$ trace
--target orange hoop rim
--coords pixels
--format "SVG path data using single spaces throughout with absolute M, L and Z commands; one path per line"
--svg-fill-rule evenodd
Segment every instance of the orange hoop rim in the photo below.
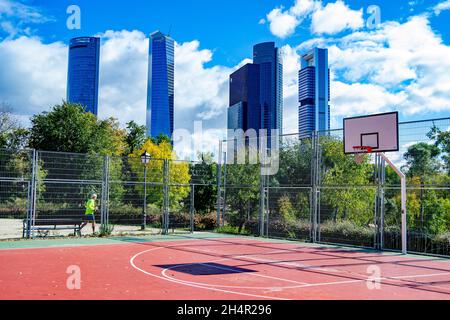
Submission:
M 373 152 L 373 148 L 368 146 L 355 146 L 352 148 L 356 151 L 361 151 L 363 153 L 371 153 Z

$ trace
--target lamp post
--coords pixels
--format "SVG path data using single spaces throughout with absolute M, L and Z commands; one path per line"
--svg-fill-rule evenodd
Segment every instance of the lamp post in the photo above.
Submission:
M 147 217 L 146 212 L 147 206 L 146 202 L 147 190 L 147 166 L 149 163 L 151 159 L 150 155 L 146 150 L 141 156 L 141 161 L 144 166 L 144 196 L 143 215 L 143 220 L 141 228 L 141 230 L 145 230 L 146 228 L 146 219 Z

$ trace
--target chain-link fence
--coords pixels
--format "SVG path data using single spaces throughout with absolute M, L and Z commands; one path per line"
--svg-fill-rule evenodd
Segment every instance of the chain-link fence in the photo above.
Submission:
M 88 234 L 92 232 L 90 226 L 85 227 L 86 217 L 86 201 L 97 194 L 95 217 L 98 232 L 116 235 L 140 235 L 211 230 L 216 227 L 217 179 L 217 164 L 206 162 L 175 161 L 164 159 L 151 159 L 144 165 L 140 157 L 124 157 L 37 151 L 16 151 L 0 150 L 0 239 L 9 239 L 22 237 L 61 236 Z
M 294 135 L 282 136 L 280 140 L 279 157 L 279 168 L 276 174 L 264 178 L 260 172 L 261 164 L 243 165 L 229 163 L 230 155 L 223 156 L 220 173 L 218 212 L 222 218 L 222 231 L 266 236 L 277 238 L 296 239 L 390 250 L 401 250 L 401 202 L 400 179 L 378 154 L 370 154 L 358 159 L 353 155 L 345 155 L 343 151 L 343 129 L 323 132 L 315 132 L 309 137 Z M 449 172 L 450 132 L 450 118 L 400 123 L 400 150 L 387 155 L 407 176 L 407 227 L 408 251 L 440 255 L 450 255 L 450 177 Z M 220 150 L 228 150 L 228 144 L 236 141 L 223 141 Z
M 314 132 L 310 136 L 284 135 L 280 139 L 276 170 L 269 175 L 263 174 L 262 161 L 238 163 L 231 162 L 226 141 L 221 144 L 218 164 L 210 160 L 198 162 L 158 159 L 152 159 L 144 166 L 140 157 L 105 156 L 24 150 L 18 151 L 0 150 L 0 238 L 11 238 L 55 234 L 72 234 L 77 232 L 76 223 L 84 218 L 85 203 L 93 193 L 98 194 L 96 221 L 102 228 L 114 227 L 114 234 L 149 234 L 214 230 L 221 232 L 351 245 L 382 249 L 399 250 L 401 246 L 401 199 L 399 178 L 378 154 L 366 155 L 356 162 L 355 155 L 344 155 L 342 129 L 323 132 Z M 450 230 L 450 118 L 433 120 L 400 123 L 400 150 L 387 155 L 407 176 L 408 251 L 449 256 Z M 244 149 L 247 160 L 253 151 Z M 86 227 L 82 233 L 90 232 Z
M 32 171 L 31 167 L 33 151 L 23 150 L 25 151 L 0 150 L 0 239 L 7 239 L 22 236 L 23 228 L 23 222 L 28 216 L 30 203 L 31 181 Z

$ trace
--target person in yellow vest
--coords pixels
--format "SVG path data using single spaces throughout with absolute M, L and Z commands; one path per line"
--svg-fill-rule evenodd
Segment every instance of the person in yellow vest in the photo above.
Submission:
M 97 195 L 93 194 L 91 198 L 86 202 L 85 206 L 86 208 L 84 221 L 82 225 L 82 228 L 88 224 L 89 223 L 93 224 L 92 225 L 93 234 L 95 234 L 95 216 L 94 214 L 97 209 L 96 205 Z

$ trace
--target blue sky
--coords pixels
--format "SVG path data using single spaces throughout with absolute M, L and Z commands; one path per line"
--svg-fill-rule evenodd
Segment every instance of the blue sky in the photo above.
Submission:
M 226 0 L 165 1 L 133 0 L 123 1 L 67 0 L 0 0 L 0 101 L 9 104 L 17 116 L 26 124 L 31 115 L 47 110 L 65 98 L 67 71 L 67 44 L 70 38 L 82 35 L 96 35 L 102 38 L 100 78 L 100 118 L 114 116 L 123 124 L 131 119 L 144 124 L 146 99 L 148 35 L 158 29 L 170 33 L 176 41 L 176 68 L 175 127 L 192 131 L 194 121 L 202 121 L 203 127 L 210 130 L 206 139 L 207 146 L 224 134 L 228 101 L 228 75 L 251 58 L 253 44 L 264 41 L 275 41 L 282 50 L 284 63 L 284 132 L 291 133 L 297 132 L 297 75 L 300 55 L 314 46 L 328 47 L 332 74 L 331 92 L 332 128 L 341 127 L 342 117 L 398 110 L 402 121 L 450 116 L 450 0 Z M 67 7 L 74 4 L 81 8 L 81 30 L 70 30 L 66 27 Z M 381 15 L 380 24 L 368 26 L 368 7 L 378 5 Z
M 61 0 L 57 1 L 43 0 L 28 0 L 21 2 L 40 9 L 44 15 L 52 17 L 54 21 L 36 26 L 38 35 L 46 42 L 59 41 L 67 42 L 72 37 L 80 35 L 90 35 L 100 33 L 106 30 L 139 30 L 149 33 L 157 29 L 167 33 L 170 29 L 173 37 L 179 42 L 184 42 L 198 39 L 204 47 L 214 50 L 214 63 L 233 66 L 248 56 L 252 49 L 253 43 L 269 40 L 276 41 L 279 46 L 286 44 L 295 45 L 312 37 L 307 27 L 300 26 L 295 35 L 287 39 L 280 39 L 272 35 L 267 25 L 257 23 L 269 13 L 273 8 L 282 6 L 288 8 L 293 5 L 294 0 L 252 0 L 248 1 L 236 0 L 219 1 L 215 0 L 197 0 L 193 1 L 173 0 L 162 1 L 146 0 L 111 1 L 93 0 Z M 366 8 L 372 5 L 379 5 L 382 11 L 382 20 L 390 20 L 403 21 L 413 14 L 422 12 L 443 1 L 436 0 L 347 0 L 348 5 L 354 9 Z M 82 30 L 70 30 L 66 29 L 67 7 L 73 4 L 78 5 L 82 11 Z M 442 34 L 444 40 L 450 40 L 450 24 L 446 23 L 448 16 L 444 14 L 433 18 L 432 22 L 435 29 Z M 336 1 L 323 1 L 324 5 Z

